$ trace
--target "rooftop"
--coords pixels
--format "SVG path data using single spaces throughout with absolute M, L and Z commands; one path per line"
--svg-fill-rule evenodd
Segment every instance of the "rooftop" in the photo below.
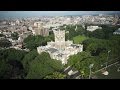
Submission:
M 61 57 L 65 54 L 60 53 L 56 56 Z
M 73 47 L 79 48 L 79 46 L 74 44 L 71 44 L 72 48 Z
M 119 29 L 114 32 L 120 33 L 120 27 Z
M 54 48 L 50 48 L 45 51 L 48 51 L 52 53 L 59 51 L 58 50 Z

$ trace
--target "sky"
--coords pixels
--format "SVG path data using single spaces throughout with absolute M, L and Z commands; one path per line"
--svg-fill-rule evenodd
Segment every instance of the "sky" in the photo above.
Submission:
M 56 16 L 71 15 L 84 15 L 99 14 L 103 14 L 116 13 L 120 12 L 120 11 L 0 11 L 0 18 L 11 17 L 27 17 L 42 16 Z

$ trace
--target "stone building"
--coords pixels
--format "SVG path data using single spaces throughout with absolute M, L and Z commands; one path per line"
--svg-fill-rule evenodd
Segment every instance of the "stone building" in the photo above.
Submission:
M 72 55 L 79 53 L 77 52 L 82 52 L 83 50 L 83 45 L 79 44 L 73 44 L 73 41 L 68 41 L 70 40 L 66 41 L 65 40 L 65 31 L 63 30 L 53 30 L 55 38 L 55 42 L 53 41 L 49 42 L 48 41 L 46 46 L 41 46 L 37 47 L 37 50 L 39 54 L 43 52 L 48 52 L 49 53 L 51 58 L 54 59 L 62 61 L 62 64 L 67 64 L 67 59 L 69 59 L 69 56 Z

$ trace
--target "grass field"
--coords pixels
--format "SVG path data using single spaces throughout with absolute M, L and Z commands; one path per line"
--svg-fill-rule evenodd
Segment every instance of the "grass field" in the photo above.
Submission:
M 81 43 L 85 40 L 89 38 L 88 37 L 79 35 L 79 36 L 74 37 L 73 40 L 75 44 L 77 44 Z
M 96 73 L 95 76 L 97 79 L 120 79 L 120 70 L 118 73 L 117 69 L 118 70 L 119 67 L 120 69 L 120 64 L 118 65 L 114 65 L 108 68 L 107 67 L 107 71 L 110 73 L 106 76 L 104 75 L 100 72 Z

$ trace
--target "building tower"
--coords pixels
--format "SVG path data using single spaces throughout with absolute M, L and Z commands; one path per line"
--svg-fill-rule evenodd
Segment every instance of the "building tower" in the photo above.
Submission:
M 58 48 L 60 49 L 58 50 L 64 50 L 65 48 L 65 30 L 53 30 L 55 37 L 55 47 Z
M 115 15 L 114 22 L 114 24 L 117 24 L 119 20 L 119 16 L 117 15 Z

